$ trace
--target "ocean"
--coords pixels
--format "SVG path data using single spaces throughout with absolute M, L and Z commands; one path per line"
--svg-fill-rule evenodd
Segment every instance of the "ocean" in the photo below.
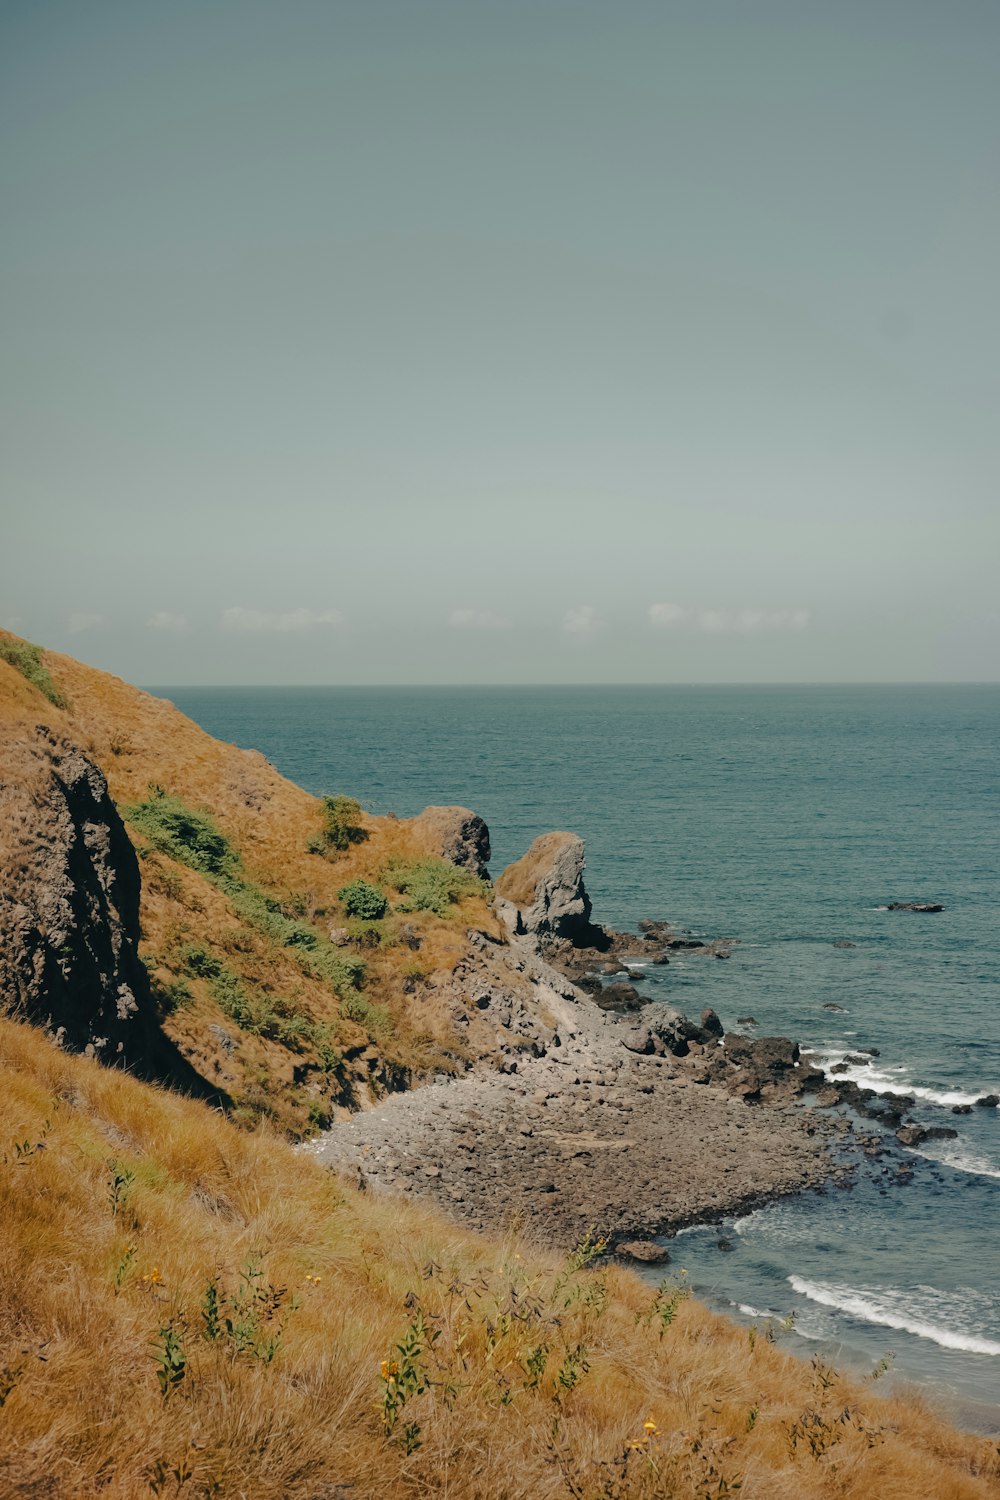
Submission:
M 664 918 L 700 937 L 734 940 L 728 963 L 687 953 L 641 975 L 645 992 L 695 1014 L 711 1004 L 728 1028 L 753 1015 L 757 1033 L 793 1036 L 827 1069 L 868 1047 L 879 1049 L 869 1065 L 848 1064 L 848 1076 L 879 1090 L 916 1093 L 915 1118 L 958 1131 L 906 1154 L 913 1176 L 900 1183 L 895 1164 L 866 1161 L 853 1188 L 803 1194 L 730 1222 L 686 1232 L 672 1243 L 673 1261 L 704 1300 L 742 1321 L 794 1320 L 779 1336 L 798 1351 L 863 1372 L 891 1356 L 893 1378 L 926 1385 L 969 1425 L 996 1431 L 1000 1418 L 1000 1111 L 973 1102 L 1000 1089 L 1000 778 L 1000 687 L 958 686 L 156 689 L 215 736 L 261 750 L 284 774 L 313 792 L 349 792 L 373 812 L 412 815 L 431 802 L 475 808 L 491 827 L 494 875 L 549 829 L 570 828 L 587 840 L 587 881 L 597 920 L 630 929 L 643 917 Z M 930 915 L 885 909 L 897 901 L 940 902 L 944 910 Z

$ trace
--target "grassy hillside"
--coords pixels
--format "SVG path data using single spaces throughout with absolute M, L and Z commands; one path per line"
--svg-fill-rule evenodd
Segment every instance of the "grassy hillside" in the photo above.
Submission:
M 143 957 L 150 971 L 163 1028 L 202 1077 L 246 1124 L 266 1116 L 292 1135 L 301 1135 L 413 1075 L 461 1070 L 467 1057 L 490 1045 L 472 1023 L 458 1029 L 441 987 L 466 949 L 466 929 L 498 930 L 481 884 L 430 854 L 433 844 L 421 822 L 369 817 L 347 801 L 325 805 L 279 775 L 259 753 L 219 743 L 171 706 L 102 672 L 0 633 L 0 725 L 11 743 L 41 722 L 77 743 L 101 768 L 141 858 Z
M 467 928 L 497 932 L 486 889 L 433 854 L 434 834 L 418 820 L 370 819 L 345 800 L 326 805 L 283 780 L 261 756 L 213 741 L 169 705 L 81 665 L 0 634 L 0 801 L 22 821 L 0 826 L 0 856 L 16 890 L 19 860 L 31 858 L 30 819 L 42 815 L 47 761 L 29 751 L 39 723 L 82 748 L 101 766 L 141 857 L 143 949 L 163 1027 L 216 1094 L 216 1107 L 61 1051 L 30 1026 L 0 1019 L 0 1496 L 331 1500 L 439 1496 L 462 1500 L 711 1500 L 739 1495 L 742 1500 L 966 1500 L 1000 1494 L 997 1446 L 946 1427 L 916 1400 L 892 1399 L 780 1352 L 766 1327 L 739 1330 L 687 1299 L 682 1269 L 654 1290 L 585 1246 L 559 1260 L 536 1249 L 517 1226 L 503 1242 L 473 1237 L 404 1201 L 383 1199 L 334 1178 L 288 1141 L 422 1069 L 458 1069 L 492 1044 L 452 972 L 469 950 Z
M 999 1494 L 996 1445 L 955 1434 L 912 1400 L 880 1400 L 870 1385 L 853 1386 L 823 1367 L 796 1362 L 769 1343 L 766 1328 L 747 1335 L 685 1298 L 681 1271 L 656 1293 L 628 1272 L 587 1263 L 587 1252 L 558 1263 L 520 1243 L 479 1241 L 406 1205 L 381 1202 L 337 1182 L 267 1129 L 240 1132 L 215 1111 L 55 1049 L 29 1027 L 2 1021 L 0 1032 L 0 1494 L 15 1496 L 325 1497 L 571 1497 L 576 1500 L 738 1496 L 742 1499 L 965 1500 Z

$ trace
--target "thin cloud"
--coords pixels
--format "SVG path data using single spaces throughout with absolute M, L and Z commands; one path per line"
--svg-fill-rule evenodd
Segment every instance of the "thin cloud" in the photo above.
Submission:
M 511 621 L 490 611 L 483 611 L 459 608 L 452 611 L 449 617 L 449 625 L 455 629 L 478 630 L 504 630 L 511 628 Z
M 751 607 L 734 610 L 699 607 L 686 607 L 673 603 L 655 603 L 649 607 L 648 618 L 651 625 L 660 629 L 682 629 L 710 635 L 748 635 L 801 631 L 809 625 L 811 616 L 806 608 L 784 608 L 774 609 Z
M 186 615 L 166 610 L 159 610 L 147 619 L 146 624 L 149 629 L 160 632 L 179 634 L 187 632 L 190 628 Z
M 301 608 L 286 612 L 270 612 L 241 607 L 232 607 L 223 612 L 222 627 L 225 631 L 236 633 L 304 633 L 320 627 L 335 627 L 343 623 L 343 614 L 337 610 L 318 611 Z
M 568 609 L 564 615 L 562 625 L 564 632 L 574 638 L 581 640 L 591 638 L 599 631 L 603 623 L 594 606 L 587 604 Z
M 654 603 L 649 608 L 648 612 L 650 623 L 661 628 L 670 628 L 683 622 L 688 612 L 682 607 L 674 603 Z
M 83 633 L 97 628 L 106 623 L 106 617 L 98 613 L 77 611 L 70 614 L 67 621 L 69 632 L 74 635 Z

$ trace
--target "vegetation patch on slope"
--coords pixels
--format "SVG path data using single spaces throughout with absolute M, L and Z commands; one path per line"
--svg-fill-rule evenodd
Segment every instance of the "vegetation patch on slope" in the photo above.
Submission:
M 67 700 L 56 686 L 48 669 L 43 662 L 41 648 L 30 642 L 10 636 L 0 636 L 0 659 L 12 666 L 53 705 L 62 709 L 68 707 Z
M 208 812 L 189 809 L 181 800 L 156 787 L 148 800 L 124 809 L 124 816 L 160 851 L 198 871 L 227 896 L 236 914 L 280 946 L 293 950 L 294 959 L 305 972 L 328 983 L 338 996 L 363 983 L 364 962 L 354 955 L 340 953 L 310 925 L 286 914 L 279 901 L 242 875 L 240 856 Z
M 398 912 L 428 911 L 440 917 L 448 915 L 449 909 L 468 896 L 486 896 L 490 894 L 490 886 L 469 872 L 443 859 L 429 857 L 414 861 L 391 860 L 382 872 L 385 882 L 405 897 L 394 905 Z

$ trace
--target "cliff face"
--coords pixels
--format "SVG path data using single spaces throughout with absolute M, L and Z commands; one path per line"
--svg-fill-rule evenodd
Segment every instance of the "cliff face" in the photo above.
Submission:
M 0 947 L 0 1009 L 43 1025 L 60 1044 L 108 1058 L 138 1053 L 147 1045 L 153 1018 L 148 975 L 138 956 L 140 883 L 137 859 L 99 768 L 76 745 L 38 725 L 33 734 L 5 735 L 0 742 Z

